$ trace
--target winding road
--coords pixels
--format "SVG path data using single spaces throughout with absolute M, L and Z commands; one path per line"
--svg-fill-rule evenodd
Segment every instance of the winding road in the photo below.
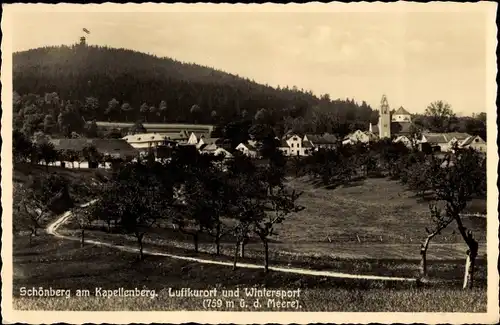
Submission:
M 280 272 L 306 275 L 311 276 L 318 276 L 335 278 L 388 281 L 413 282 L 418 280 L 415 278 L 410 278 L 383 276 L 369 275 L 351 274 L 328 271 L 322 271 L 297 268 L 270 266 L 269 269 L 276 272 Z M 230 262 L 218 261 L 208 259 L 198 258 L 176 255 L 145 249 L 143 249 L 144 254 L 150 255 L 161 256 L 175 259 L 195 262 L 205 264 L 213 264 L 232 267 L 234 263 Z M 71 210 L 64 213 L 46 228 L 47 233 L 59 238 L 76 241 L 81 241 L 81 238 L 62 235 L 56 230 L 65 223 L 72 215 Z M 97 246 L 108 247 L 128 252 L 139 252 L 138 248 L 126 245 L 122 246 L 95 240 L 85 240 L 86 243 L 97 245 Z M 244 263 L 237 263 L 237 266 L 241 268 L 262 269 L 263 265 Z M 85 204 L 81 205 L 81 207 L 86 207 L 96 202 L 98 200 L 94 200 Z

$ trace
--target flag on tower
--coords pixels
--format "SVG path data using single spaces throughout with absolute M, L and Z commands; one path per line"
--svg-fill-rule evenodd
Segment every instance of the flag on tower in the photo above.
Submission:
M 84 28 L 83 27 L 83 31 L 88 34 L 90 34 L 90 31 L 88 29 Z

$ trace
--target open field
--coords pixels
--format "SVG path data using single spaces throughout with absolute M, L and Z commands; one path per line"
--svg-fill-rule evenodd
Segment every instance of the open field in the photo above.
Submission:
M 313 311 L 484 312 L 486 307 L 486 259 L 484 242 L 480 244 L 480 255 L 477 261 L 476 283 L 478 288 L 471 292 L 465 292 L 460 287 L 463 274 L 465 247 L 458 236 L 447 232 L 432 242 L 428 252 L 430 278 L 442 281 L 430 284 L 400 283 L 381 281 L 331 278 L 274 272 L 267 274 L 260 270 L 240 269 L 234 271 L 229 267 L 178 260 L 156 256 L 146 256 L 145 261 L 137 261 L 137 254 L 87 244 L 82 249 L 79 242 L 63 240 L 44 234 L 33 239 L 33 246 L 29 246 L 27 236 L 14 236 L 14 306 L 18 309 L 82 310 L 204 310 L 199 298 L 170 298 L 166 292 L 168 288 L 204 289 L 208 288 L 229 289 L 255 287 L 301 289 L 300 311 Z M 290 180 L 289 184 L 305 192 L 300 199 L 307 209 L 287 219 L 270 246 L 271 265 L 295 267 L 357 274 L 414 277 L 418 276 L 419 242 L 422 238 L 427 214 L 427 203 L 417 201 L 396 182 L 385 179 L 369 179 L 358 185 L 330 190 L 316 187 L 303 178 Z M 222 256 L 214 256 L 215 245 L 206 237 L 200 238 L 200 253 L 194 253 L 191 238 L 170 229 L 157 228 L 146 236 L 145 248 L 173 254 L 225 261 L 232 261 L 234 246 L 227 237 L 222 244 Z M 74 293 L 78 289 L 88 289 L 92 292 L 97 287 L 116 289 L 124 286 L 128 289 L 141 288 L 154 289 L 160 295 L 156 298 L 125 298 L 109 299 L 100 297 L 44 298 L 28 298 L 19 296 L 20 287 L 69 289 Z M 134 236 L 116 233 L 107 233 L 97 228 L 86 231 L 86 239 L 97 239 L 110 243 L 135 246 Z M 246 248 L 246 257 L 239 262 L 262 264 L 263 254 L 259 241 L 251 241 Z M 61 173 L 66 173 L 83 182 L 95 180 L 95 171 L 48 168 Z M 485 230 L 485 219 L 475 218 L 466 221 L 480 238 Z M 71 222 L 61 227 L 58 232 L 78 237 L 79 233 Z M 16 182 L 25 182 L 26 172 L 18 169 L 15 174 Z M 222 310 L 249 310 L 236 307 L 225 306 Z M 278 310 L 264 305 L 261 310 Z
M 300 311 L 375 311 L 484 312 L 486 304 L 486 293 L 481 289 L 466 293 L 457 287 L 441 286 L 426 288 L 418 287 L 414 284 L 378 281 L 348 280 L 306 276 L 272 272 L 267 275 L 258 270 L 239 269 L 235 271 L 215 265 L 202 265 L 191 262 L 148 256 L 143 262 L 138 262 L 135 255 L 111 249 L 88 245 L 81 249 L 78 242 L 61 240 L 43 234 L 30 248 L 26 237 L 16 238 L 14 242 L 14 307 L 18 309 L 91 310 L 203 310 L 201 298 L 181 298 L 169 297 L 166 290 L 183 288 L 200 289 L 212 288 L 223 289 L 249 288 L 256 287 L 260 288 L 301 289 L 301 294 L 298 300 L 301 306 Z M 147 297 L 110 299 L 94 296 L 83 298 L 33 298 L 19 297 L 20 287 L 39 287 L 59 289 L 69 289 L 74 295 L 77 289 L 88 289 L 93 293 L 95 288 L 116 289 L 125 285 L 125 289 L 143 288 L 154 289 L 159 295 L 155 300 Z M 237 303 L 235 308 L 225 307 L 217 310 L 242 310 Z M 278 310 L 271 307 L 264 306 L 261 310 Z
M 306 178 L 292 179 L 287 184 L 304 192 L 299 202 L 307 208 L 297 214 L 289 215 L 282 225 L 277 225 L 277 236 L 273 238 L 270 244 L 271 253 L 275 259 L 288 262 L 306 255 L 315 258 L 319 261 L 339 259 L 371 259 L 375 260 L 392 259 L 419 260 L 420 242 L 425 238 L 425 227 L 429 225 L 429 216 L 428 203 L 417 200 L 411 192 L 405 190 L 398 182 L 380 178 L 364 180 L 361 184 L 350 187 L 342 187 L 332 190 L 315 186 Z M 453 223 L 441 235 L 434 238 L 429 247 L 428 258 L 432 260 L 464 260 L 466 247 L 459 233 L 454 231 L 457 226 Z M 147 236 L 147 240 L 152 244 L 176 246 L 188 250 L 192 249 L 191 238 L 167 227 L 153 229 Z M 479 258 L 485 258 L 486 250 L 485 238 L 486 228 L 486 219 L 478 217 L 464 217 L 464 224 L 473 231 L 480 243 Z M 200 250 L 211 253 L 215 252 L 212 237 L 200 236 Z M 255 239 L 246 246 L 248 254 L 261 258 L 261 243 Z M 234 248 L 232 239 L 227 237 L 222 239 L 222 252 L 231 255 Z M 485 200 L 475 200 L 470 207 L 475 213 L 485 208 Z M 74 229 L 75 225 L 67 225 Z
M 303 211 L 290 216 L 284 224 L 282 230 L 278 229 L 277 241 L 298 243 L 305 242 L 324 243 L 330 241 L 339 243 L 352 242 L 357 242 L 373 244 L 385 244 L 392 243 L 405 244 L 418 243 L 426 236 L 425 227 L 429 225 L 429 213 L 428 202 L 422 202 L 411 192 L 405 189 L 399 182 L 383 178 L 370 178 L 349 186 L 342 186 L 331 190 L 321 186 L 315 186 L 307 177 L 295 178 L 290 179 L 288 186 L 304 192 L 298 202 L 306 207 Z M 486 232 L 486 222 L 485 218 L 467 218 L 463 219 L 466 227 L 473 230 L 475 235 L 480 242 L 484 240 Z M 453 224 L 440 235 L 432 241 L 445 243 L 462 242 L 460 235 L 452 231 L 457 227 Z M 477 199 L 469 204 L 468 212 L 486 212 L 486 201 Z

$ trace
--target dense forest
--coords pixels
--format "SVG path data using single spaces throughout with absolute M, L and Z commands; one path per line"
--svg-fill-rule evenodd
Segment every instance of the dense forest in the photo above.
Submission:
M 71 47 L 66 46 L 38 48 L 14 54 L 13 75 L 14 91 L 22 97 L 31 94 L 48 95 L 53 98 L 64 99 L 63 110 L 78 110 L 86 120 L 135 121 L 140 119 L 149 122 L 190 122 L 219 124 L 243 116 L 253 117 L 262 109 L 267 111 L 267 118 L 282 128 L 305 128 L 304 131 L 331 132 L 341 123 L 353 128 L 368 126 L 369 122 L 376 122 L 379 114 L 364 102 L 358 104 L 353 99 L 331 100 L 328 94 L 318 98 L 309 91 L 300 90 L 296 87 L 275 88 L 257 83 L 241 77 L 199 65 L 182 63 L 168 58 L 161 58 L 129 50 L 103 47 L 75 45 Z M 57 120 L 56 114 L 52 119 Z
M 238 130 L 244 138 L 250 128 L 255 132 L 281 136 L 287 132 L 331 133 L 343 136 L 357 129 L 367 130 L 370 122 L 376 124 L 378 119 L 377 108 L 373 109 L 365 101 L 357 102 L 353 99 L 331 99 L 329 93 L 317 97 L 311 92 L 295 87 L 275 88 L 215 69 L 124 49 L 82 45 L 39 48 L 13 54 L 14 114 L 14 128 L 20 130 L 29 135 L 39 132 L 69 136 L 74 133 L 84 133 L 88 136 L 96 136 L 95 124 L 90 121 L 192 123 L 216 124 L 218 136 Z M 459 131 L 486 136 L 485 115 L 481 115 L 477 118 L 456 118 L 446 102 L 431 103 L 425 115 L 415 116 L 416 126 L 438 132 Z

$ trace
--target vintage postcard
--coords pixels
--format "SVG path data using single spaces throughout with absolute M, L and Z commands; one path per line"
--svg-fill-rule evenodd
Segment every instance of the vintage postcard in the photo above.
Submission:
M 4 322 L 41 323 L 291 323 L 497 323 L 499 319 L 497 145 L 496 66 L 496 3 L 378 3 L 234 4 L 11 4 L 2 6 L 2 227 L 2 316 Z

